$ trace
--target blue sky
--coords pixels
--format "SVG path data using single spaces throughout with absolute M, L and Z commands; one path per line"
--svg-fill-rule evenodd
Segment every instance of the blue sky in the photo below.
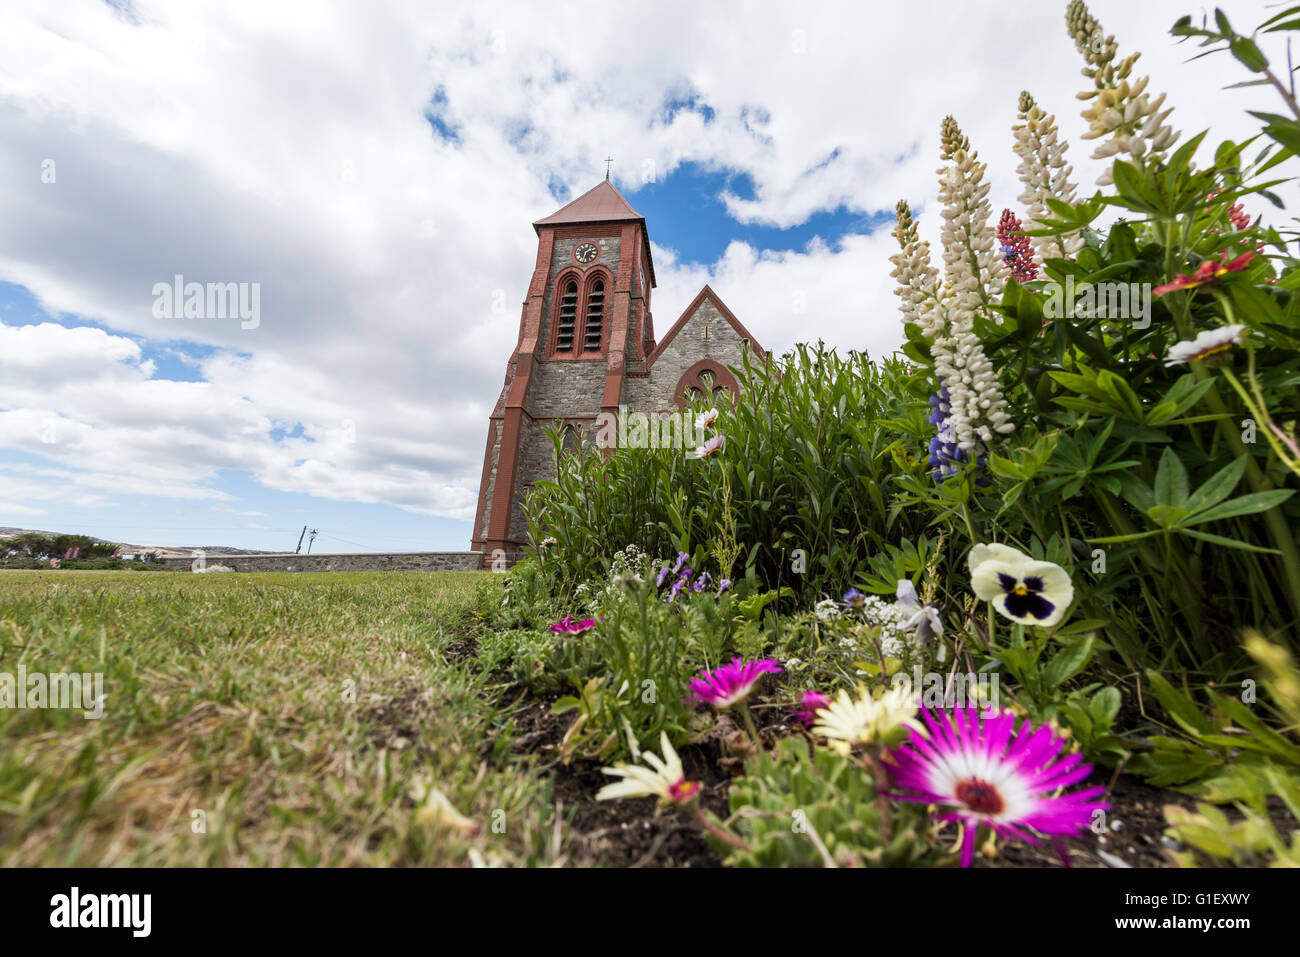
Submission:
M 268 550 L 292 550 L 304 525 L 319 530 L 313 551 L 391 551 L 468 548 L 472 524 L 466 520 L 417 514 L 391 505 L 340 501 L 265 487 L 247 470 L 217 469 L 202 485 L 224 497 L 220 502 L 198 504 L 149 495 L 147 482 L 126 481 L 111 490 L 111 504 L 63 505 L 42 515 L 0 513 L 0 525 L 46 528 L 141 544 L 208 546 L 219 545 Z M 797 226 L 787 228 L 739 223 L 729 214 L 721 196 L 729 192 L 753 200 L 753 184 L 744 172 L 707 169 L 696 163 L 683 163 L 662 180 L 633 191 L 625 184 L 630 200 L 646 218 L 654 242 L 673 248 L 683 263 L 706 266 L 718 260 L 732 241 L 745 242 L 760 252 L 801 250 L 816 237 L 833 245 L 847 235 L 868 232 L 886 217 L 857 215 L 841 207 L 816 214 Z M 129 336 L 140 347 L 140 359 L 155 366 L 150 378 L 184 382 L 203 382 L 202 363 L 217 351 L 213 346 L 187 340 L 159 341 L 143 336 Z M 48 313 L 25 286 L 0 283 L 0 318 L 8 327 L 54 322 L 66 328 L 87 327 L 122 335 L 107 325 L 76 314 Z M 58 462 L 40 455 L 0 447 L 0 467 L 22 470 L 58 467 Z M 305 435 L 302 422 L 284 423 L 267 431 L 272 441 Z M 573 197 L 563 194 L 553 200 L 557 208 Z M 523 288 L 529 277 L 521 273 L 515 286 Z M 538 218 L 552 211 L 541 207 L 535 211 Z
M 321 530 L 314 549 L 376 551 L 468 548 L 489 412 L 498 398 L 537 250 L 531 223 L 598 183 L 612 154 L 614 182 L 647 221 L 656 263 L 655 324 L 663 331 L 708 282 L 769 352 L 809 340 L 883 356 L 898 345 L 901 329 L 890 271 L 892 208 L 901 197 L 919 210 L 922 237 L 935 241 L 937 129 L 953 113 L 987 164 L 993 211 L 1019 206 L 1011 129 L 1021 88 L 1058 115 L 1083 195 L 1099 173 L 1078 115 L 1079 59 L 1063 26 L 1063 3 L 794 4 L 768 0 L 737 6 L 669 0 L 596 19 L 579 7 L 453 1 L 438 5 L 232 0 L 24 3 L 9 13 L 0 41 L 0 435 L 0 524 L 78 532 L 143 544 L 292 549 L 304 523 Z M 1246 109 L 1275 107 L 1257 90 L 1223 90 L 1243 77 L 1226 56 L 1192 62 L 1166 32 L 1185 4 L 1095 0 L 1091 8 L 1171 100 L 1177 127 L 1241 140 L 1253 132 Z M 151 288 L 181 272 L 190 281 L 259 284 L 259 324 L 156 317 Z M 1226 3 L 1238 26 L 1264 18 L 1263 2 Z

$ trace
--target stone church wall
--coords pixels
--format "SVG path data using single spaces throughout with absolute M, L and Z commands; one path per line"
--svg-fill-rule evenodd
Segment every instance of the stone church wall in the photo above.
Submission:
M 682 376 L 692 365 L 705 358 L 713 359 L 725 367 L 741 367 L 744 341 L 712 303 L 707 298 L 655 359 L 648 376 L 628 379 L 625 385 L 626 404 L 631 411 L 676 410 L 675 389 Z M 705 328 L 709 328 L 708 341 L 704 337 Z

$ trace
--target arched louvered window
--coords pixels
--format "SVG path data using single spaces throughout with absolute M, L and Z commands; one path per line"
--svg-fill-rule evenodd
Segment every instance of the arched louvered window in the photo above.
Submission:
M 602 344 L 605 304 L 605 285 L 603 279 L 597 279 L 590 287 L 587 297 L 583 347 L 584 352 L 600 351 Z
M 578 283 L 574 280 L 569 280 L 563 288 L 559 306 L 555 344 L 555 352 L 572 354 L 574 350 L 574 343 L 578 305 Z

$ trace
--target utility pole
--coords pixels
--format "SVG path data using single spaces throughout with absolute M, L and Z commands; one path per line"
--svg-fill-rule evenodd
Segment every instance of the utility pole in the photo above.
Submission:
M 299 554 L 301 551 L 303 539 L 307 531 L 307 526 L 304 524 L 297 547 L 294 554 Z
M 314 540 L 318 533 L 318 529 L 312 529 L 309 534 L 307 554 L 311 554 L 311 547 Z

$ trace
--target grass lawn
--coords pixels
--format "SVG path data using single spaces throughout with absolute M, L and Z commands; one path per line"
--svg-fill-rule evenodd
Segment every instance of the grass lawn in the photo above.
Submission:
M 474 588 L 488 573 L 414 572 L 227 575 L 60 571 L 0 571 L 0 672 L 102 672 L 106 697 L 102 719 L 88 719 L 78 710 L 0 708 L 0 865 L 433 865 L 459 863 L 549 864 L 560 858 L 560 834 L 544 778 L 523 773 L 511 750 L 511 717 L 486 686 L 488 679 L 457 654 L 455 630 L 471 620 Z M 481 830 L 473 841 L 428 791 L 433 785 Z

